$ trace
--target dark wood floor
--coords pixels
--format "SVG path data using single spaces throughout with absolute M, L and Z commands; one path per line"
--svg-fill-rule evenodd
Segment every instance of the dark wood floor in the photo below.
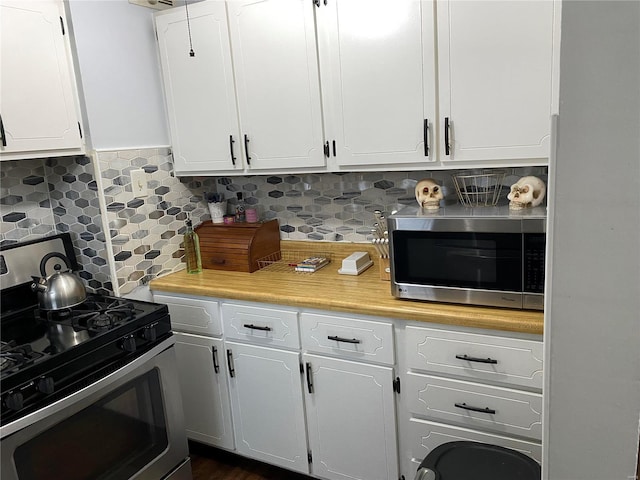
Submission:
M 222 450 L 216 449 L 190 440 L 189 445 L 193 480 L 312 480 L 309 477 L 245 458 Z

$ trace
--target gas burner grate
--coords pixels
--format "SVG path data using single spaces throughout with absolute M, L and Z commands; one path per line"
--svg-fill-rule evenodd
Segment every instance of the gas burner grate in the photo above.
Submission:
M 41 312 L 41 317 L 51 322 L 69 324 L 76 330 L 102 331 L 110 329 L 135 318 L 136 310 L 132 302 L 119 299 L 106 298 L 88 300 L 76 307 L 54 312 Z
M 16 346 L 14 342 L 0 342 L 0 371 L 4 372 L 12 370 L 14 368 L 26 365 L 43 356 L 43 354 L 33 351 L 30 345 L 24 345 Z

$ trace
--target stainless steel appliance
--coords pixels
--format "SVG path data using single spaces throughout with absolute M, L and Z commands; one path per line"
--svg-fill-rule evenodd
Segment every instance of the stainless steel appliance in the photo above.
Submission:
M 391 293 L 398 298 L 538 310 L 543 310 L 546 223 L 545 208 L 541 207 L 516 213 L 505 207 L 464 207 L 455 205 L 444 207 L 434 213 L 415 207 L 407 207 L 388 218 L 391 265 Z
M 53 251 L 65 255 L 74 269 L 77 265 L 69 235 L 61 234 L 42 240 L 3 247 L 0 252 L 0 279 L 2 283 L 0 365 L 1 406 L 0 429 L 1 477 L 5 480 L 43 479 L 161 479 L 182 480 L 191 479 L 191 474 L 168 308 L 164 305 L 91 293 L 79 305 L 53 310 L 41 309 L 36 293 L 31 288 L 31 275 L 38 273 L 40 260 Z

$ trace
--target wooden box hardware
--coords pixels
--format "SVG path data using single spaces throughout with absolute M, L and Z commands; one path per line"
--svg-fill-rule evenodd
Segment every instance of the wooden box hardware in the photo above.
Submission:
M 274 219 L 270 221 L 255 223 L 214 224 L 210 221 L 206 221 L 195 229 L 199 237 L 203 268 L 221 270 L 247 272 L 253 272 L 259 269 L 258 260 L 266 256 L 280 251 L 280 234 L 278 221 Z

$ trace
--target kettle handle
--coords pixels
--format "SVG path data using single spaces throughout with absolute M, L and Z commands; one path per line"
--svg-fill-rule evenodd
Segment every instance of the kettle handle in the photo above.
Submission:
M 70 261 L 66 256 L 60 253 L 56 252 L 51 252 L 43 257 L 40 263 L 40 272 L 42 277 L 46 278 L 47 276 L 45 267 L 48 260 L 55 257 L 62 259 L 66 265 L 69 270 L 71 269 Z

